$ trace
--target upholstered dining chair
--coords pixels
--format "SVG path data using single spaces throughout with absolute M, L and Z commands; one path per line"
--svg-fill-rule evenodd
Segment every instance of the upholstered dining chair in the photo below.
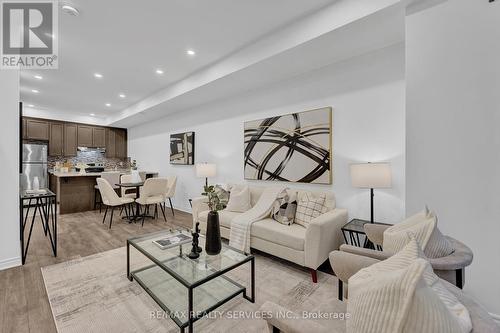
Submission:
M 106 179 L 111 185 L 114 190 L 118 189 L 118 187 L 116 184 L 120 182 L 120 172 L 112 171 L 108 172 L 102 172 L 101 174 L 101 178 Z M 99 210 L 101 214 L 102 208 L 102 198 L 100 195 L 99 188 L 97 184 L 94 187 L 95 191 L 94 200 L 94 211 L 97 207 L 98 204 L 99 206 Z M 99 196 L 100 201 L 97 201 L 97 200 Z
M 142 218 L 142 225 L 143 227 L 146 215 L 149 211 L 149 206 L 154 205 L 155 209 L 154 213 L 154 217 L 158 217 L 158 204 L 160 204 L 160 208 L 163 214 L 164 220 L 167 221 L 165 214 L 165 210 L 163 205 L 164 201 L 165 187 L 166 189 L 168 181 L 167 178 L 148 178 L 145 182 L 139 197 L 136 201 L 138 203 L 143 207 Z
M 471 249 L 459 241 L 449 236 L 445 236 L 451 244 L 454 249 L 452 253 L 444 257 L 438 258 L 429 258 L 429 261 L 436 275 L 461 289 L 462 289 L 465 282 L 465 268 L 471 264 L 473 259 L 473 253 Z M 378 260 L 385 260 L 394 254 L 385 250 L 380 251 L 371 249 L 357 247 L 350 245 L 344 244 L 340 246 L 340 251 L 363 256 Z M 369 224 L 365 224 L 364 229 L 366 235 L 373 244 L 382 248 L 384 231 L 392 225 Z
M 111 209 L 111 214 L 109 226 L 110 230 L 112 224 L 114 209 L 117 207 L 124 207 L 128 218 L 129 216 L 129 205 L 134 202 L 134 198 L 123 198 L 119 197 L 115 191 L 112 186 L 106 179 L 102 178 L 97 178 L 97 181 L 100 193 L 103 203 L 106 207 L 105 213 L 103 219 L 103 224 L 106 218 L 109 206 Z
M 137 198 L 137 193 L 135 193 L 135 189 L 131 188 L 129 188 L 121 187 L 121 197 L 124 198 L 133 198 L 133 199 Z M 130 174 L 123 174 L 120 179 L 120 183 L 131 183 L 132 181 L 132 175 Z M 134 192 L 129 192 L 132 191 Z
M 177 176 L 169 176 L 171 177 L 167 177 L 168 182 L 167 183 L 166 190 L 164 194 L 164 206 L 166 209 L 165 202 L 168 198 L 170 204 L 171 210 L 173 216 L 175 215 L 171 199 L 175 194 L 177 180 Z

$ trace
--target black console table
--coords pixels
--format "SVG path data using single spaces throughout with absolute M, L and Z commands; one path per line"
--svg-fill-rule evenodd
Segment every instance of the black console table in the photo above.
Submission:
M 44 189 L 37 192 L 25 191 L 21 191 L 20 196 L 20 236 L 21 246 L 22 264 L 25 264 L 30 242 L 34 224 L 38 215 L 40 218 L 45 236 L 48 237 L 54 256 L 57 257 L 57 210 L 56 195 L 48 189 Z M 31 223 L 27 240 L 25 242 L 25 231 L 28 221 L 29 214 L 31 209 L 34 209 L 31 219 Z

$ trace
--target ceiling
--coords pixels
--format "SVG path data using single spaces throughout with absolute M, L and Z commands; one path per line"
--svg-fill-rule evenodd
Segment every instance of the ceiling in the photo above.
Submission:
M 272 85 L 283 84 L 290 80 L 295 80 L 303 74 L 334 66 L 343 67 L 346 60 L 368 54 L 378 50 L 400 44 L 404 41 L 405 21 L 405 6 L 398 3 L 384 9 L 322 34 L 305 42 L 275 54 L 266 53 L 266 58 L 252 64 L 239 67 L 235 66 L 223 66 L 232 68 L 227 74 L 211 77 L 208 84 L 193 84 L 189 87 L 189 78 L 151 96 L 130 108 L 119 113 L 110 121 L 111 124 L 122 127 L 131 127 L 158 119 L 177 112 L 185 114 L 202 105 L 207 106 L 236 97 L 259 90 L 272 89 Z M 178 85 L 187 89 L 175 89 Z M 209 74 L 215 71 L 210 67 Z M 314 16 L 313 21 L 318 22 Z M 224 71 L 218 70 L 217 74 Z M 248 51 L 243 54 L 248 55 Z
M 75 0 L 70 3 L 81 12 L 76 18 L 60 11 L 59 24 L 59 70 L 21 71 L 21 99 L 25 105 L 33 105 L 31 114 L 36 116 L 36 112 L 66 115 L 69 120 L 73 116 L 87 116 L 95 114 L 96 121 L 107 119 L 147 97 L 232 54 L 245 46 L 273 32 L 336 1 L 333 0 L 212 0 L 208 1 L 190 0 L 150 0 L 134 1 L 112 0 Z M 197 54 L 191 57 L 185 53 L 190 48 Z M 162 76 L 154 73 L 159 67 L 165 72 Z M 97 80 L 93 73 L 100 73 L 103 77 Z M 41 75 L 43 79 L 35 79 L 34 75 Z M 120 93 L 126 94 L 126 98 L 119 98 Z M 38 94 L 32 93 L 33 89 L 39 90 Z

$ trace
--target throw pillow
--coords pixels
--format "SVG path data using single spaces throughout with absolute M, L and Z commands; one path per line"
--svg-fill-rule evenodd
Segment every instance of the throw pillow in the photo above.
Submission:
M 347 321 L 347 332 L 366 333 L 364 332 L 413 333 L 421 332 L 434 333 L 471 332 L 463 328 L 434 291 L 427 284 L 424 277 L 425 272 L 432 269 L 426 259 L 416 259 L 408 266 L 396 270 L 392 269 L 385 270 L 370 274 L 366 271 L 361 274 L 356 274 L 349 279 L 349 298 L 346 311 L 351 314 Z
M 271 218 L 278 222 L 282 224 L 289 225 L 293 224 L 296 213 L 297 205 L 296 197 L 296 193 L 289 195 L 285 189 L 280 197 L 275 200 L 271 213 Z
M 309 194 L 305 194 L 298 203 L 294 222 L 307 228 L 311 221 L 312 220 L 322 214 L 325 210 L 325 202 L 326 196 L 322 195 L 318 197 L 315 197 Z
M 245 212 L 251 208 L 250 199 L 250 191 L 248 186 L 244 186 L 244 187 L 238 190 L 233 187 L 231 190 L 228 203 L 227 204 L 226 210 L 234 212 Z
M 437 217 L 426 209 L 426 210 L 412 216 L 400 223 L 390 227 L 384 231 L 383 240 L 383 247 L 385 251 L 396 253 L 402 249 L 409 241 L 409 232 L 415 235 L 416 239 L 421 246 L 425 254 L 429 258 L 438 258 L 446 256 L 452 253 L 454 249 L 449 241 L 445 238 L 437 227 Z
M 395 272 L 408 267 L 413 264 L 416 260 L 421 259 L 426 260 L 425 255 L 421 249 L 413 234 L 409 234 L 410 241 L 403 249 L 396 254 L 385 260 L 361 270 L 352 277 L 349 281 L 349 293 L 352 298 L 352 290 L 361 288 L 357 284 L 364 281 L 370 281 L 375 277 L 379 275 L 383 275 L 388 272 Z M 439 278 L 433 271 L 429 263 L 422 273 L 422 278 L 427 286 L 432 292 L 438 298 L 449 312 L 454 322 L 458 325 L 459 329 L 457 332 L 470 332 L 472 328 L 472 324 L 469 313 L 465 306 L 461 304 L 454 294 L 450 292 Z
M 218 197 L 223 208 L 223 209 L 227 207 L 227 206 L 228 200 L 229 202 L 230 192 L 229 191 L 225 189 L 224 185 L 216 185 L 214 189 L 214 190 Z

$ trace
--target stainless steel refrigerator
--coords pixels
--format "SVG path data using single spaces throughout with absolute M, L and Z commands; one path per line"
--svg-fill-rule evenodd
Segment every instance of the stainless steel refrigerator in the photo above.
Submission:
M 33 181 L 35 177 L 38 177 L 40 189 L 44 188 L 48 188 L 48 177 L 47 154 L 47 144 L 23 144 L 22 149 L 22 164 L 21 187 L 24 190 L 33 189 Z

